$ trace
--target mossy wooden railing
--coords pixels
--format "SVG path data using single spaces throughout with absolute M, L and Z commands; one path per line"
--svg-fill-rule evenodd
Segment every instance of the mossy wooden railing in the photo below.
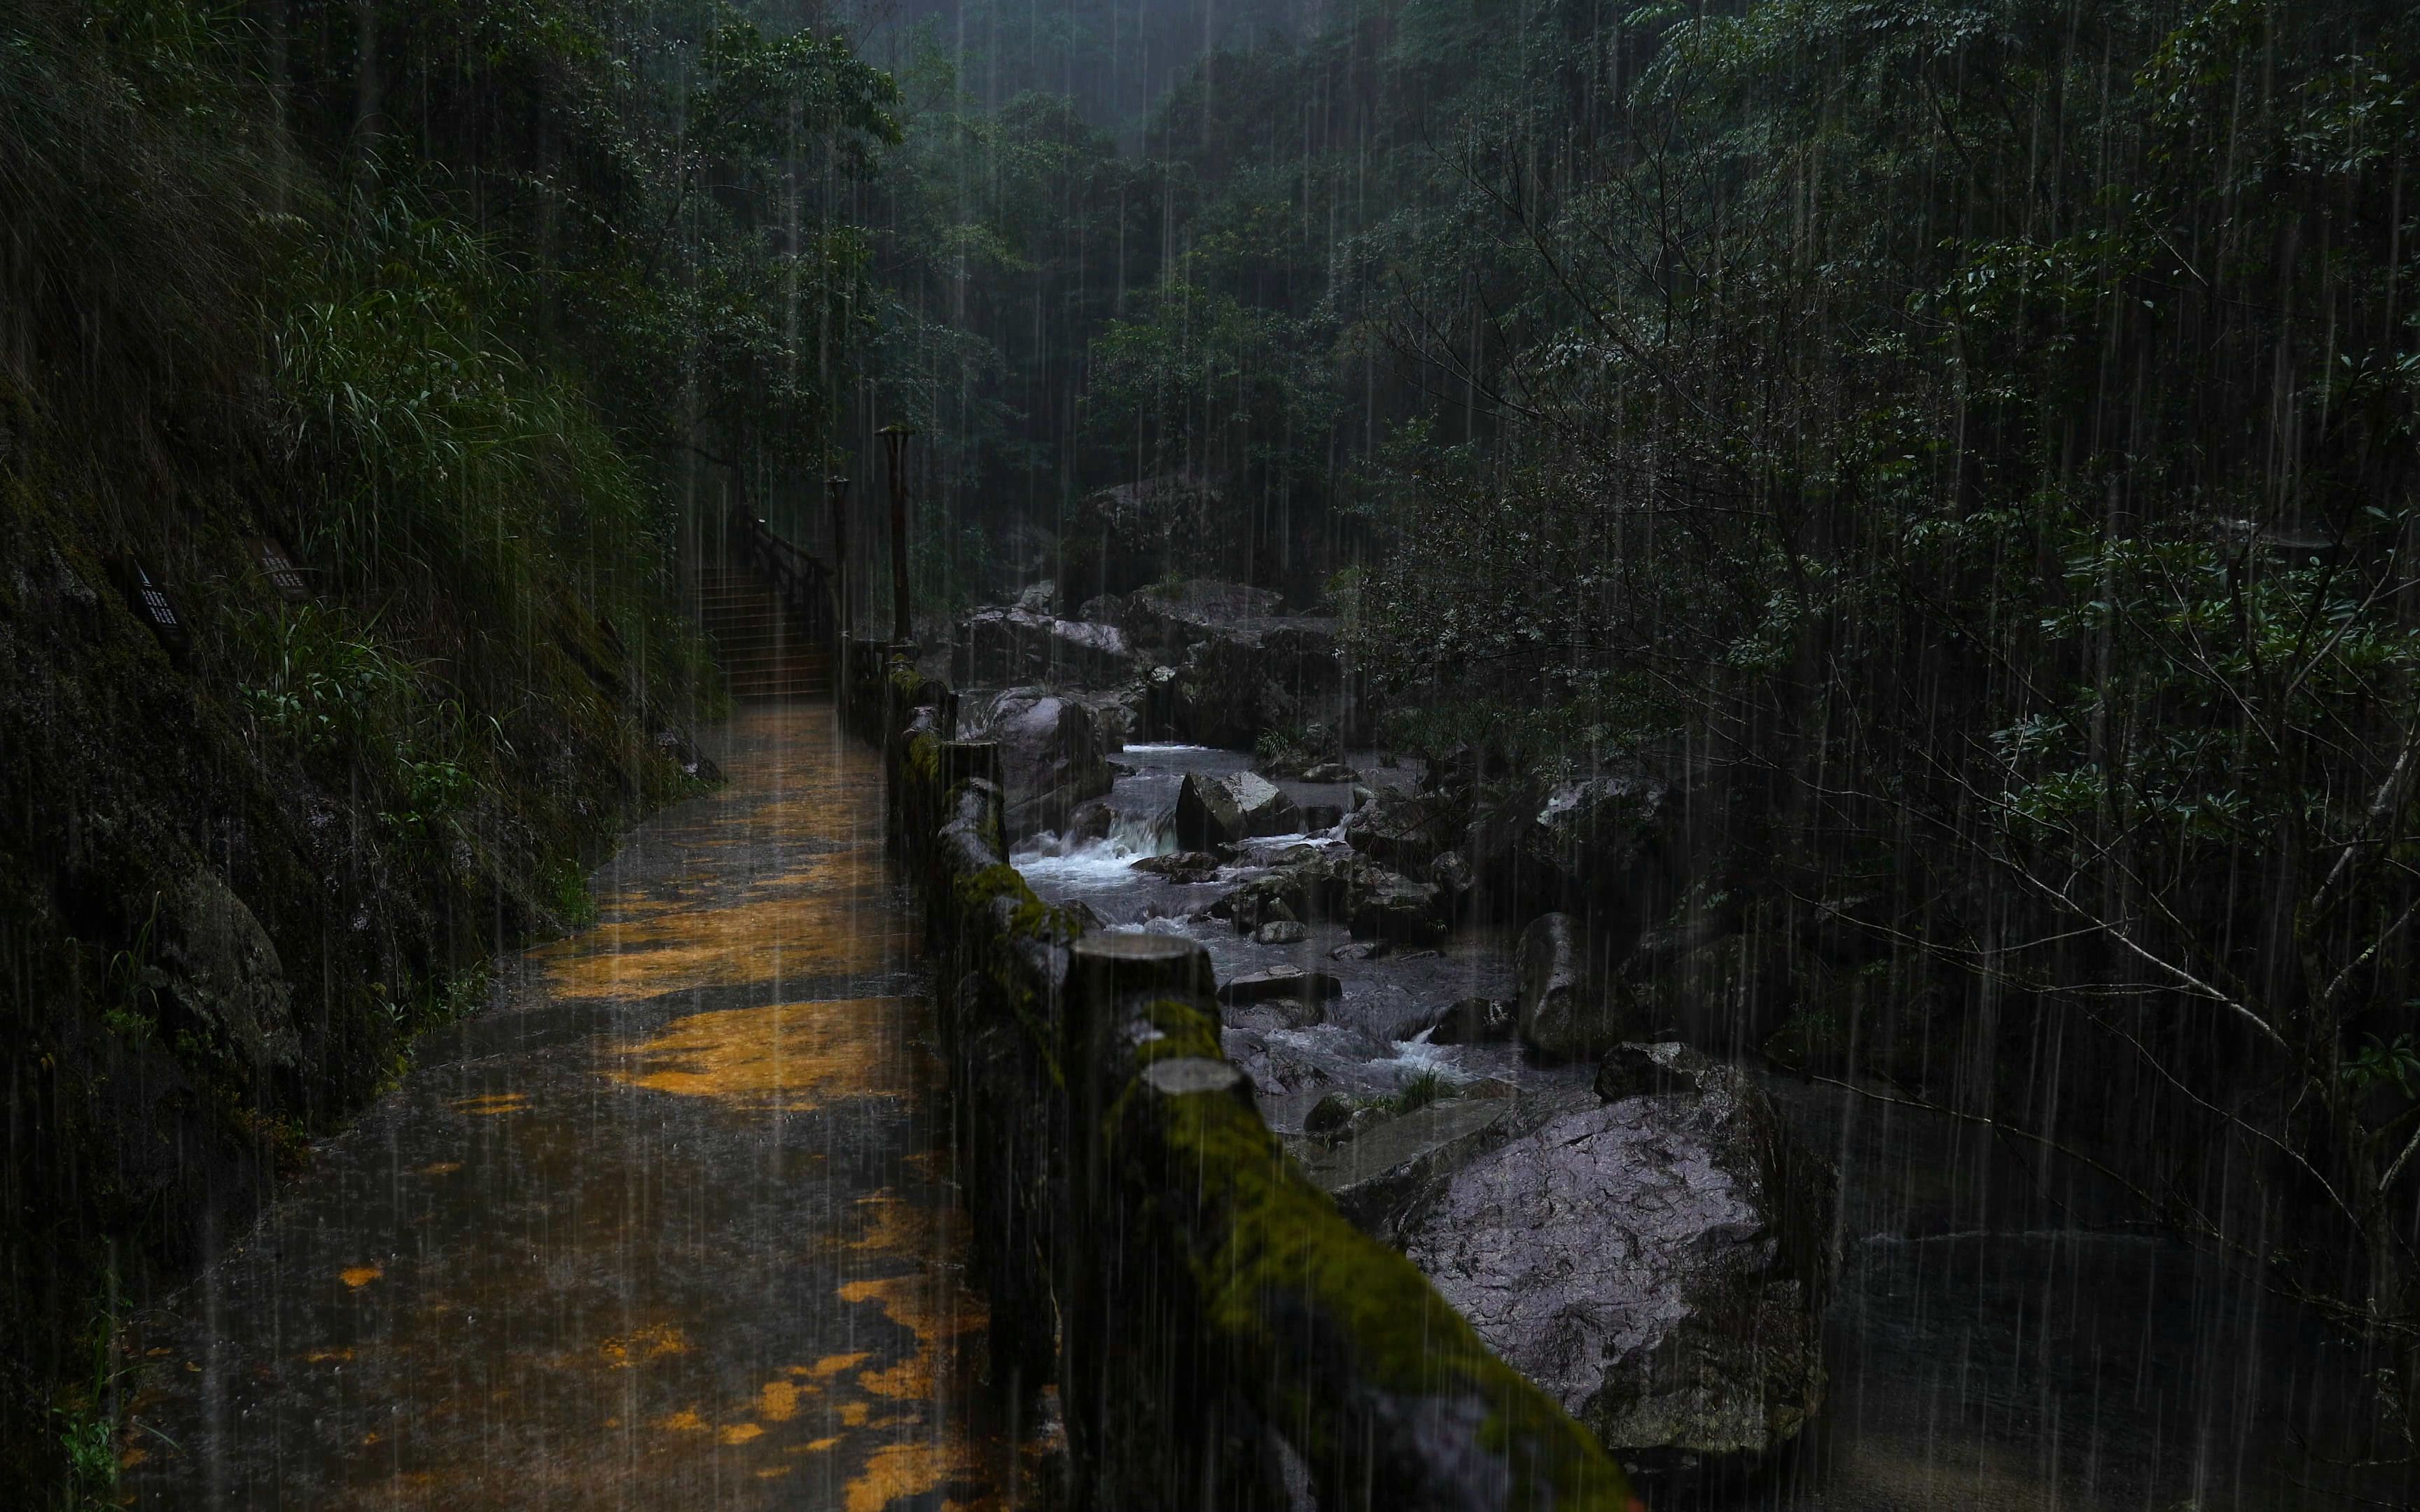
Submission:
M 845 719 L 885 750 L 892 841 L 923 893 L 978 1271 L 991 1303 L 993 1374 L 1013 1393 L 1056 1381 L 1068 1427 L 1078 1504 L 1099 1509 L 1320 1508 L 1326 1512 L 1619 1512 L 1636 1505 L 1620 1468 L 1553 1400 L 1496 1358 L 1404 1257 L 1357 1231 L 1288 1160 L 1222 1049 L 1207 952 L 1172 935 L 1086 933 L 1072 914 L 1042 903 L 1004 856 L 997 750 L 954 739 L 954 701 L 944 685 L 894 659 L 847 671 L 841 683 Z

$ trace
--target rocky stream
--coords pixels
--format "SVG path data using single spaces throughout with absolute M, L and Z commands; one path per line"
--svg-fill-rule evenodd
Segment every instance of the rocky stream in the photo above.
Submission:
M 2306 1479 L 2360 1384 L 2314 1321 L 2214 1257 L 2158 1232 L 2105 1175 L 1872 1086 L 1710 1053 L 1701 1014 L 1619 981 L 1608 936 L 1660 949 L 1654 913 L 1670 893 L 1653 839 L 1669 794 L 1633 772 L 1590 773 L 1545 789 L 1521 812 L 1473 810 L 1470 776 L 1374 748 L 1330 622 L 1277 613 L 1274 599 L 1229 585 L 1194 584 L 1094 602 L 1074 621 L 1051 614 L 1047 592 L 960 625 L 961 733 L 1001 744 L 1015 862 L 1045 900 L 1088 909 L 1103 928 L 1181 933 L 1208 949 L 1219 979 L 1226 1047 L 1293 1156 L 1362 1227 L 1404 1250 L 1501 1356 L 1546 1387 L 1671 1504 L 1805 1508 L 2195 1508 L 2346 1505 Z M 1521 918 L 1477 903 L 1493 878 L 1526 864 L 1586 902 Z M 1249 735 L 1311 727 L 1322 751 Z

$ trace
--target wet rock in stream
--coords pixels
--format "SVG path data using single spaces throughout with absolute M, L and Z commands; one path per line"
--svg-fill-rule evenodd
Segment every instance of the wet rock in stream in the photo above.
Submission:
M 1180 790 L 1175 810 L 1176 842 L 1187 850 L 1198 851 L 1248 839 L 1294 833 L 1302 827 L 1299 808 L 1273 783 L 1252 772 L 1235 772 L 1221 778 L 1187 777 Z
M 1311 971 L 1293 966 L 1280 966 L 1233 979 L 1218 988 L 1218 998 L 1223 1004 L 1239 1005 L 1282 998 L 1323 1001 L 1342 996 L 1343 984 L 1334 976 L 1323 971 Z
M 1272 1037 L 1272 1031 L 1290 1026 L 1274 1022 L 1248 1023 L 1245 1015 L 1230 1013 L 1222 1041 L 1227 1057 L 1248 1077 L 1267 1114 L 1269 1101 L 1282 1100 L 1308 1090 L 1323 1091 L 1337 1079 L 1330 1070 L 1303 1049 Z M 1274 1020 L 1276 1011 L 1267 1011 Z M 1282 1120 L 1273 1117 L 1273 1124 Z
M 1207 880 L 1215 875 L 1224 863 L 1218 855 L 1204 851 L 1182 851 L 1164 855 L 1140 857 L 1130 864 L 1133 870 L 1160 876 L 1173 882 L 1193 883 Z
M 1347 1218 L 1373 1235 L 1396 1242 L 1406 1209 L 1422 1199 L 1428 1186 L 1503 1140 L 1502 1129 L 1515 1118 L 1515 1104 L 1508 1100 L 1455 1097 L 1366 1125 L 1342 1141 L 1297 1142 L 1294 1151 L 1306 1175 L 1328 1194 Z M 1360 1109 L 1347 1105 L 1325 1131 L 1311 1130 L 1311 1119 L 1304 1119 L 1307 1132 L 1331 1133 L 1343 1129 Z M 1311 1111 L 1334 1107 L 1325 1097 Z
M 1518 1018 L 1521 1040 L 1542 1055 L 1559 1059 L 1582 1059 L 1600 1052 L 1641 1028 L 1627 993 L 1590 954 L 1573 918 L 1555 912 L 1540 917 L 1524 931 L 1515 954 L 1520 983 Z
M 1283 614 L 1281 594 L 1229 581 L 1198 578 L 1094 596 L 1082 605 L 1084 622 L 1116 628 L 1144 671 L 1150 727 L 1158 734 L 1213 746 L 1249 748 L 1262 733 L 1322 723 L 1343 730 L 1358 729 L 1367 719 L 1346 686 L 1337 642 L 1338 624 L 1330 617 Z
M 1345 921 L 1357 938 L 1408 945 L 1433 945 L 1444 939 L 1447 930 L 1435 885 L 1418 882 L 1356 855 L 1302 846 L 1290 851 L 1272 868 L 1248 880 L 1206 907 L 1204 917 L 1230 919 L 1240 933 L 1252 933 L 1273 918 L 1311 922 Z M 1355 959 L 1375 959 L 1374 952 Z
M 1383 1147 L 1362 1134 L 1349 1177 L 1328 1163 L 1325 1177 L 1373 1230 L 1396 1241 L 1503 1359 L 1558 1396 L 1609 1449 L 1647 1467 L 1762 1458 L 1786 1445 L 1822 1402 L 1820 1317 L 1832 1266 L 1829 1233 L 1837 1181 L 1829 1166 L 1795 1145 L 1764 1095 L 1742 1072 L 1675 1044 L 1622 1046 L 1603 1086 L 1624 1096 L 1604 1103 L 1591 1092 L 1521 1104 L 1496 1119 L 1438 1103 Z
M 1390 868 L 1406 872 L 1420 872 L 1452 843 L 1459 821 L 1453 806 L 1437 794 L 1390 792 L 1354 810 L 1345 824 L 1345 840 L 1355 851 Z
M 1166 903 L 1191 915 L 1153 927 L 1216 934 L 1229 977 L 1220 992 L 1224 1051 L 1293 1157 L 1357 1225 L 1410 1254 L 1501 1356 L 1544 1386 L 1629 1460 L 1769 1456 L 1795 1434 L 1823 1396 L 1817 1320 L 1824 1285 L 1831 1176 L 1790 1149 L 1762 1097 L 1737 1073 L 1680 1050 L 1618 1042 L 1637 1030 L 1627 999 L 1596 966 L 1581 922 L 1560 917 L 1531 929 L 1514 963 L 1490 939 L 1447 945 L 1461 853 L 1449 845 L 1423 856 L 1410 839 L 1356 849 L 1343 838 L 1275 844 L 1240 836 L 1133 865 L 1138 888 L 1238 878 Z M 1312 941 L 1327 957 L 1319 972 L 1288 959 Z M 1128 799 L 1135 813 L 1166 804 L 1164 788 Z M 1198 790 L 1225 780 L 1195 769 L 1184 778 Z M 1202 931 L 1213 917 L 1233 931 Z
M 1061 620 L 1042 607 L 980 609 L 957 623 L 952 679 L 960 687 L 999 687 L 1043 684 L 1098 688 L 1112 686 L 1131 676 L 1133 658 L 1123 633 L 1116 625 Z
M 1068 844 L 1098 841 L 1109 838 L 1118 818 L 1116 811 L 1104 800 L 1095 799 L 1079 805 L 1067 817 L 1063 841 Z
M 1396 1025 L 1391 1036 L 1398 1041 L 1412 1041 L 1425 1035 L 1430 1044 L 1448 1045 L 1498 1042 L 1513 1039 L 1517 1029 L 1517 1005 L 1504 1000 L 1472 996 L 1423 1012 Z
M 1434 884 L 1416 882 L 1398 873 L 1374 869 L 1358 874 L 1352 897 L 1349 925 L 1354 935 L 1415 945 L 1441 941 L 1447 933 L 1447 922 L 1440 913 L 1438 890 Z
M 1078 808 L 1109 794 L 1114 781 L 1107 760 L 1112 743 L 1093 711 L 1080 702 L 1032 687 L 1005 690 L 976 710 L 962 731 L 966 739 L 997 742 L 1007 790 L 1005 820 L 1011 839 L 1063 827 Z

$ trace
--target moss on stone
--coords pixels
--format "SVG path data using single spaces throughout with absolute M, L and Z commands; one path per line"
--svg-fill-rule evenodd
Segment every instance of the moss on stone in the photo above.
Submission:
M 1357 1437 L 1367 1426 L 1344 1417 L 1357 1400 L 1329 1365 L 1316 1380 L 1301 1373 L 1299 1322 L 1306 1315 L 1345 1351 L 1342 1368 L 1357 1384 L 1397 1398 L 1410 1411 L 1423 1400 L 1476 1405 L 1487 1414 L 1478 1429 L 1480 1447 L 1506 1465 L 1512 1506 L 1552 1506 L 1559 1512 L 1629 1512 L 1636 1504 L 1621 1471 L 1559 1406 L 1495 1355 L 1404 1257 L 1359 1232 L 1290 1164 L 1249 1099 L 1221 1095 L 1162 1096 L 1148 1089 L 1140 1073 L 1162 1059 L 1224 1059 L 1216 1010 L 1178 998 L 1160 998 L 1140 1010 L 1153 1033 L 1130 1048 L 1132 1072 L 1101 1112 L 1109 1155 L 1152 1191 L 1151 1172 L 1184 1172 L 1185 1211 L 1163 1211 L 1204 1311 L 1201 1322 L 1259 1391 L 1266 1392 L 1269 1421 L 1302 1426 L 1306 1458 L 1338 1473 L 1368 1447 Z M 951 878 L 944 924 L 994 999 L 1016 1016 L 1039 1068 L 1063 1097 L 1068 1074 L 1042 998 L 1049 990 L 1032 952 L 1063 947 L 1084 933 L 1077 916 L 1043 902 L 1015 867 L 1002 861 Z M 903 787 L 941 801 L 934 815 L 955 814 L 964 783 L 939 794 L 940 742 L 923 734 L 909 742 L 901 764 Z M 926 691 L 927 679 L 900 662 L 891 667 L 891 689 L 911 702 Z
M 1302 1380 L 1282 1368 L 1288 1319 L 1306 1310 L 1349 1351 L 1349 1368 L 1381 1391 L 1402 1396 L 1466 1400 L 1487 1405 L 1481 1443 L 1505 1460 L 1515 1481 L 1511 1504 L 1624 1510 L 1633 1501 L 1621 1472 L 1578 1424 L 1533 1384 L 1498 1360 L 1407 1258 L 1356 1229 L 1289 1162 L 1255 1110 L 1240 1099 L 1215 1095 L 1147 1098 L 1138 1075 L 1113 1103 L 1105 1134 L 1133 1140 L 1138 1131 L 1127 1120 L 1139 1106 L 1150 1109 L 1140 1136 L 1157 1149 L 1128 1151 L 1139 1159 L 1164 1159 L 1194 1179 L 1197 1206 L 1187 1226 L 1194 1244 L 1187 1258 L 1207 1323 L 1280 1401 L 1273 1420 L 1304 1425 L 1313 1433 L 1342 1428 L 1333 1381 Z M 1221 1057 L 1216 1016 L 1202 1009 L 1173 1000 L 1150 1004 L 1147 1019 L 1159 1035 L 1136 1048 L 1138 1071 L 1163 1057 Z M 1356 1443 L 1312 1443 L 1301 1445 L 1314 1463 L 1356 1453 Z
M 922 790 L 932 792 L 938 788 L 940 775 L 939 739 L 928 733 L 920 733 L 908 741 L 903 760 L 903 779 Z
M 926 676 L 911 663 L 904 659 L 893 659 L 887 670 L 887 682 L 899 708 L 913 708 L 939 702 L 938 694 L 945 690 L 943 685 Z

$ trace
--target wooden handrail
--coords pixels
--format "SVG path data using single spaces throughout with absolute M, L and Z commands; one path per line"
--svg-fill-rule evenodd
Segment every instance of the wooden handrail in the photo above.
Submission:
M 813 639 L 835 647 L 841 631 L 833 573 L 821 560 L 780 536 L 765 520 L 740 505 L 735 505 L 732 516 L 733 533 L 771 579 L 777 594 L 796 613 Z

